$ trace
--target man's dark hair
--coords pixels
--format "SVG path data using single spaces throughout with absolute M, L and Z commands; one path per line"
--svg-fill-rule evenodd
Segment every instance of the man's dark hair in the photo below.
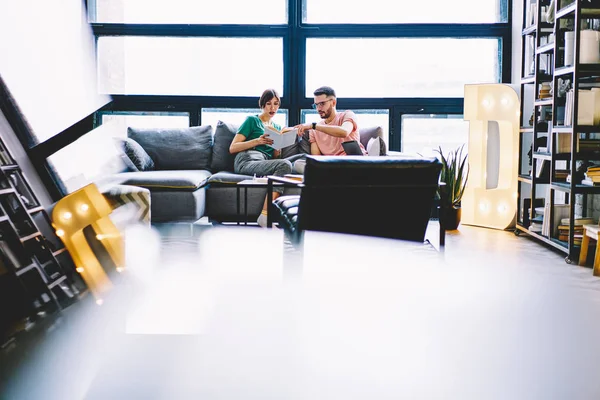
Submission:
M 313 94 L 314 94 L 314 96 L 326 95 L 327 97 L 332 96 L 332 97 L 336 97 L 336 95 L 334 89 L 328 86 L 322 86 L 315 90 Z
M 264 91 L 259 99 L 259 107 L 262 108 L 266 106 L 266 103 L 275 98 L 279 101 L 280 101 L 280 97 L 277 92 L 273 89 L 268 89 Z

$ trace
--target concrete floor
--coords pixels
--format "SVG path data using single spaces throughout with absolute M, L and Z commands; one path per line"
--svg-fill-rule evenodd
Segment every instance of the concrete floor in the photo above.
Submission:
M 406 257 L 397 258 L 398 252 L 390 252 L 395 258 L 387 259 L 386 249 L 397 245 L 397 241 L 385 241 L 383 246 L 373 248 L 378 254 L 372 256 L 388 260 L 391 268 L 398 266 L 421 265 L 424 272 L 435 272 L 432 276 L 414 276 L 417 281 L 421 278 L 426 278 L 421 283 L 430 281 L 439 287 L 431 293 L 435 296 L 462 296 L 456 291 L 448 290 L 464 283 L 467 293 L 470 285 L 475 286 L 477 299 L 483 303 L 490 300 L 488 290 L 492 292 L 501 288 L 500 303 L 494 303 L 494 308 L 505 302 L 523 309 L 530 307 L 528 301 L 544 303 L 557 300 L 549 290 L 560 287 L 559 293 L 575 294 L 577 299 L 568 302 L 576 308 L 564 310 L 560 308 L 560 302 L 555 314 L 544 308 L 529 310 L 526 314 L 540 319 L 541 324 L 549 324 L 559 330 L 569 329 L 565 315 L 583 313 L 581 319 L 590 320 L 589 315 L 600 315 L 600 279 L 592 276 L 592 268 L 566 264 L 565 255 L 523 235 L 518 237 L 511 231 L 504 231 L 461 225 L 457 231 L 448 232 L 445 252 L 441 255 L 432 249 L 430 245 L 414 245 L 405 248 Z M 57 374 L 61 367 L 77 365 L 76 358 L 82 356 L 82 352 L 90 352 L 89 345 L 80 349 L 76 347 L 78 342 L 92 343 L 92 351 L 97 345 L 98 338 L 92 335 L 93 331 L 101 326 L 100 315 L 91 322 L 68 323 L 74 314 L 73 320 L 81 319 L 82 313 L 94 313 L 94 303 L 87 298 L 87 304 L 74 305 L 64 314 L 59 325 L 52 323 L 52 318 L 0 352 L 0 399 L 23 398 L 72 398 L 79 398 L 73 393 L 78 393 L 75 386 L 66 392 L 64 388 L 72 384 L 67 380 L 86 376 L 84 370 L 62 370 L 60 379 L 53 379 L 51 384 L 47 386 L 38 380 Z M 199 268 L 212 260 L 202 252 L 202 245 L 219 247 L 215 252 L 220 258 L 224 253 L 236 259 L 246 261 L 244 246 L 254 249 L 263 244 L 274 253 L 280 246 L 282 236 L 276 231 L 268 233 L 257 227 L 227 228 L 217 230 L 208 224 L 200 223 L 191 229 L 183 225 L 160 227 L 160 246 L 163 250 L 161 257 L 161 263 L 172 268 L 183 257 L 191 257 Z M 565 376 L 564 381 L 556 383 L 566 397 L 552 397 L 557 398 L 598 398 L 581 396 L 582 392 L 593 395 L 600 394 L 600 383 L 586 378 L 586 374 L 594 374 L 600 366 L 600 357 L 596 357 L 598 349 L 597 341 L 594 336 L 587 336 L 588 332 L 581 332 L 581 337 L 570 337 L 570 345 L 579 345 L 578 341 L 587 346 L 582 354 L 591 354 L 592 360 L 582 359 L 576 349 L 568 352 L 576 359 L 566 359 L 564 367 L 566 371 L 552 369 L 540 374 L 539 379 L 549 379 L 552 375 Z M 496 392 L 496 396 L 483 395 L 481 391 L 473 395 L 455 382 L 447 387 L 462 398 L 517 398 L 524 393 L 543 393 L 531 391 L 522 381 L 518 385 L 502 384 L 510 391 Z M 314 268 L 312 264 L 327 263 L 327 255 L 319 253 L 318 258 L 304 258 L 305 266 L 301 273 L 307 282 L 316 277 L 320 281 L 331 279 L 336 275 L 323 274 L 322 268 Z M 109 382 L 115 379 L 120 364 L 109 364 L 113 375 L 105 374 L 93 379 L 103 383 L 90 392 L 90 398 L 100 398 L 111 395 Z M 40 364 L 40 356 L 45 362 L 51 360 L 51 353 L 61 346 L 65 347 L 55 371 L 51 371 Z M 371 255 L 358 254 L 347 256 L 349 260 L 354 259 L 359 267 L 364 267 Z M 580 366 L 581 372 L 575 371 L 577 378 L 565 378 L 570 366 L 567 362 Z M 61 326 L 79 330 L 72 342 L 64 338 L 73 333 L 61 333 Z M 252 280 L 254 275 L 251 263 L 249 268 L 238 269 L 234 270 Z M 181 292 L 181 287 L 187 287 L 193 290 L 193 282 L 184 280 L 179 282 L 176 291 Z M 433 224 L 428 234 L 435 246 L 437 235 L 437 227 Z M 128 345 L 144 354 L 148 354 L 148 347 L 138 347 L 140 343 L 128 343 Z M 400 389 L 399 394 L 414 393 L 434 393 L 435 388 L 421 388 L 422 392 L 407 392 Z M 527 298 L 529 292 L 522 290 L 528 288 L 541 289 L 531 299 Z M 531 360 L 525 359 L 525 366 L 531 366 L 533 371 L 539 371 L 540 366 L 535 366 Z M 484 375 L 481 379 L 486 380 L 492 378 L 490 384 L 503 379 L 499 377 Z M 403 290 L 410 292 L 411 286 L 405 281 L 399 283 Z M 193 385 L 188 388 L 194 393 L 207 394 Z M 544 339 L 529 338 L 526 331 L 523 340 L 531 339 L 534 344 Z M 352 241 L 344 241 L 339 248 L 352 247 Z M 448 325 L 441 326 L 442 330 L 457 328 L 448 321 Z M 146 241 L 144 252 L 148 253 L 152 244 Z M 494 309 L 486 311 L 484 319 L 494 314 Z M 460 299 L 467 302 L 462 307 L 468 308 L 473 300 Z M 206 232 L 220 232 L 220 236 L 205 235 Z M 430 303 L 427 313 L 432 312 L 434 315 L 436 311 Z M 494 287 L 494 275 L 498 275 L 498 287 Z M 526 284 L 518 281 L 521 275 L 527 280 Z M 135 398 L 136 389 L 128 388 L 133 391 L 129 398 Z M 555 342 L 549 338 L 549 348 L 553 348 Z M 544 312 L 550 312 L 548 321 L 544 319 Z M 155 377 L 155 372 L 147 372 L 147 377 Z M 270 270 L 275 272 L 278 268 L 276 262 Z M 286 394 L 285 385 L 277 389 Z M 52 395 L 52 388 L 56 389 L 60 395 Z M 139 364 L 134 364 L 134 369 L 142 371 Z M 154 394 L 149 385 L 146 394 Z M 507 379 L 518 379 L 518 376 L 509 375 Z M 529 396 L 525 398 L 551 398 L 549 397 Z M 475 271 L 475 273 L 462 275 L 465 271 Z M 458 356 L 452 353 L 446 361 Z M 427 314 L 423 314 L 416 319 L 427 318 Z M 186 370 L 204 367 L 196 365 Z M 575 382 L 580 377 L 585 384 Z M 199 290 L 200 298 L 204 298 L 203 291 Z M 472 332 L 468 330 L 467 334 L 477 338 Z M 170 309 L 166 314 L 171 315 L 175 312 Z M 106 313 L 108 309 L 106 304 L 102 312 Z M 237 268 L 227 264 L 224 268 Z M 154 319 L 156 314 L 150 312 L 150 316 Z M 196 309 L 193 313 L 206 311 Z M 586 391 L 577 391 L 578 386 Z M 337 245 L 333 245 L 328 249 L 335 249 Z M 359 326 L 353 328 L 361 332 Z M 159 396 L 145 398 L 164 398 Z M 514 289 L 515 298 L 511 298 Z M 431 321 L 422 321 L 425 325 Z M 555 334 L 554 329 L 548 335 Z M 437 339 L 444 340 L 445 335 Z M 597 329 L 597 324 L 590 329 Z M 340 259 L 334 255 L 333 260 Z M 518 343 L 523 346 L 529 343 Z M 504 369 L 499 373 L 507 373 Z M 343 398 L 353 398 L 347 395 Z M 106 349 L 109 353 L 114 350 Z M 37 382 L 35 386 L 30 383 Z M 506 271 L 511 271 L 507 276 Z M 444 287 L 447 282 L 448 288 Z

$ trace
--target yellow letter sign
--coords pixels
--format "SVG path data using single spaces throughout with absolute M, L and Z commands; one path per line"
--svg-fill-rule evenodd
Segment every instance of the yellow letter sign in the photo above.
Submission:
M 470 121 L 468 148 L 469 178 L 462 201 L 462 223 L 498 229 L 506 229 L 514 225 L 516 217 L 516 201 L 517 191 L 520 103 L 517 93 L 511 86 L 503 84 L 479 84 L 477 85 L 465 85 L 464 108 L 464 119 Z M 493 134 L 500 145 L 489 148 L 488 139 Z M 488 165 L 488 157 L 499 162 L 492 166 Z M 497 182 L 494 188 L 488 186 L 490 182 Z

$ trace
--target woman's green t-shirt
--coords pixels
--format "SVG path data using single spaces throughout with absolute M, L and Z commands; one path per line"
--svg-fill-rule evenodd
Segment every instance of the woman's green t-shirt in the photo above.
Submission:
M 263 123 L 260 119 L 258 115 L 254 115 L 246 118 L 246 119 L 239 128 L 237 133 L 242 135 L 246 137 L 246 141 L 256 139 L 263 135 L 265 131 L 265 127 Z M 254 150 L 257 150 L 268 156 L 268 158 L 273 158 L 274 149 L 272 147 L 265 145 L 260 145 L 254 148 Z M 273 127 L 280 131 L 281 131 L 282 127 L 277 124 L 273 122 Z

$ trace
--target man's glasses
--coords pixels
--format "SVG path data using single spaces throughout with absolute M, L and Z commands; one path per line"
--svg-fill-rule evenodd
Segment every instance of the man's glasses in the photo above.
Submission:
M 325 104 L 334 99 L 327 99 L 327 100 L 317 103 L 313 103 L 312 106 L 313 109 L 322 108 Z

